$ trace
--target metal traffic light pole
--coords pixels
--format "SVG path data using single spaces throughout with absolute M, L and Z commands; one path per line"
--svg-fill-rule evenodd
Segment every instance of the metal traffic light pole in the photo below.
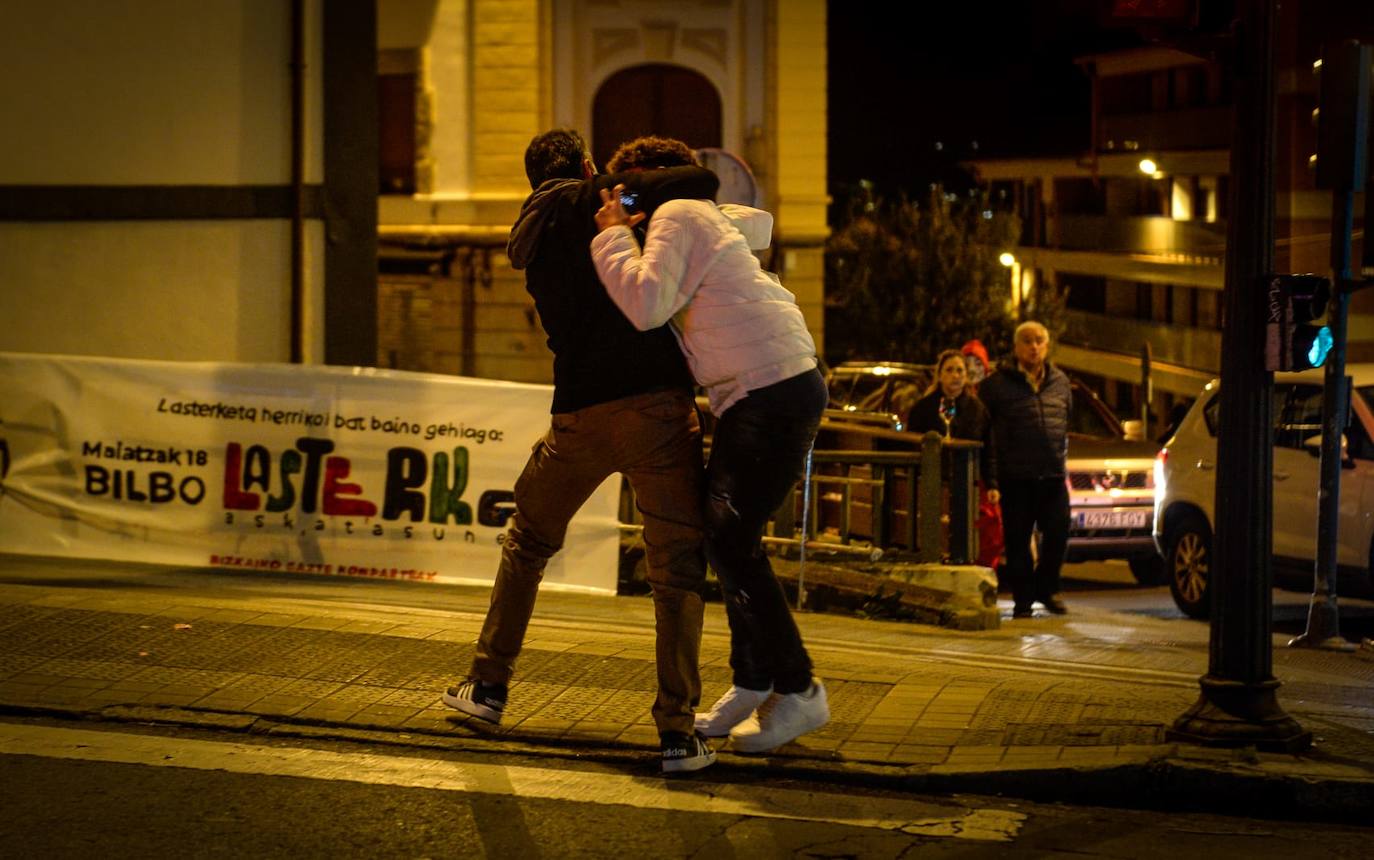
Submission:
M 1371 48 L 1352 41 L 1326 45 L 1322 64 L 1318 138 L 1317 187 L 1332 189 L 1331 260 L 1333 291 L 1328 323 L 1333 336 L 1333 345 L 1325 366 L 1318 526 L 1313 595 L 1310 600 L 1306 631 L 1287 644 L 1336 650 L 1355 650 L 1340 634 L 1337 583 L 1340 484 L 1343 459 L 1342 443 L 1349 416 L 1350 389 L 1345 374 L 1348 311 L 1352 289 L 1352 242 L 1355 190 L 1365 183 L 1371 64 Z M 1370 241 L 1367 225 L 1365 244 Z
M 1216 477 L 1216 528 L 1213 558 L 1209 665 L 1196 703 L 1177 719 L 1166 735 L 1171 739 L 1216 746 L 1254 746 L 1298 752 L 1310 746 L 1311 734 L 1284 712 L 1277 699 L 1278 680 L 1272 674 L 1272 378 L 1264 365 L 1265 322 L 1260 299 L 1274 260 L 1274 174 L 1276 131 L 1274 95 L 1274 26 L 1276 0 L 1236 0 L 1240 19 L 1229 63 L 1237 87 L 1230 169 L 1232 195 L 1227 235 L 1221 368 L 1222 379 Z

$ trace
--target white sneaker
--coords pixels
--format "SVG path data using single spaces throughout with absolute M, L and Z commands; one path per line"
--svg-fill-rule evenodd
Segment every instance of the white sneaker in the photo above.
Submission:
M 695 730 L 706 737 L 716 738 L 728 736 L 732 729 L 744 721 L 761 705 L 766 701 L 771 693 L 771 687 L 761 691 L 753 690 L 732 685 L 712 706 L 709 712 L 695 715 Z
M 733 750 L 745 753 L 756 753 L 770 751 L 787 743 L 806 733 L 824 726 L 829 721 L 829 709 L 825 689 L 819 679 L 814 679 L 812 687 L 806 692 L 773 696 L 767 706 L 760 708 L 757 716 L 734 729 L 730 734 Z

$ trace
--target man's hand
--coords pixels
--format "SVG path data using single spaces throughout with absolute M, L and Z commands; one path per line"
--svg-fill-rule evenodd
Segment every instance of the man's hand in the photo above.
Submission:
M 612 190 L 602 189 L 598 190 L 604 205 L 595 213 L 595 221 L 599 231 L 603 231 L 611 227 L 619 225 L 632 227 L 643 221 L 645 217 L 644 213 L 628 214 L 620 203 L 620 196 L 624 188 L 624 184 L 617 184 Z

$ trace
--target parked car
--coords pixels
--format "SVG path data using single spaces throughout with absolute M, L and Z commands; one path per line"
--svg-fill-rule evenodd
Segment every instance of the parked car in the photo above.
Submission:
M 1175 602 L 1185 615 L 1205 619 L 1210 612 L 1212 547 L 1216 484 L 1216 440 L 1218 431 L 1219 381 L 1209 383 L 1157 457 L 1154 537 L 1165 559 L 1167 577 Z M 1277 584 L 1311 589 L 1316 550 L 1323 388 L 1323 370 L 1276 374 L 1273 398 L 1274 427 L 1272 548 Z M 1352 364 L 1346 368 L 1354 386 L 1341 480 L 1338 532 L 1338 588 L 1341 593 L 1366 595 L 1374 591 L 1369 573 L 1374 569 L 1374 432 L 1374 364 Z
M 829 407 L 825 417 L 903 430 L 910 410 L 932 385 L 935 378 L 935 366 L 929 365 L 880 361 L 871 362 L 851 361 L 828 368 L 826 377 L 830 396 Z
M 1162 582 L 1164 567 L 1152 537 L 1154 510 L 1154 461 L 1160 446 L 1142 439 L 1129 438 L 1124 425 L 1090 388 L 1071 377 L 1074 405 L 1067 464 L 1071 511 L 1068 561 L 1125 558 L 1138 581 L 1147 584 Z M 911 407 L 928 389 L 934 378 L 934 366 L 893 362 L 846 362 L 828 370 L 831 403 L 826 418 L 902 430 Z

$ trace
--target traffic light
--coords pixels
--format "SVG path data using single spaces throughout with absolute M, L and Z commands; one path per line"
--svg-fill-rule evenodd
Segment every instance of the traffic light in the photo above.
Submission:
M 1317 321 L 1325 314 L 1330 297 L 1330 281 L 1319 275 L 1274 275 L 1269 282 L 1266 296 L 1268 303 L 1265 361 L 1266 369 L 1272 371 L 1298 371 L 1322 366 L 1334 343 L 1332 332 L 1328 326 Z

